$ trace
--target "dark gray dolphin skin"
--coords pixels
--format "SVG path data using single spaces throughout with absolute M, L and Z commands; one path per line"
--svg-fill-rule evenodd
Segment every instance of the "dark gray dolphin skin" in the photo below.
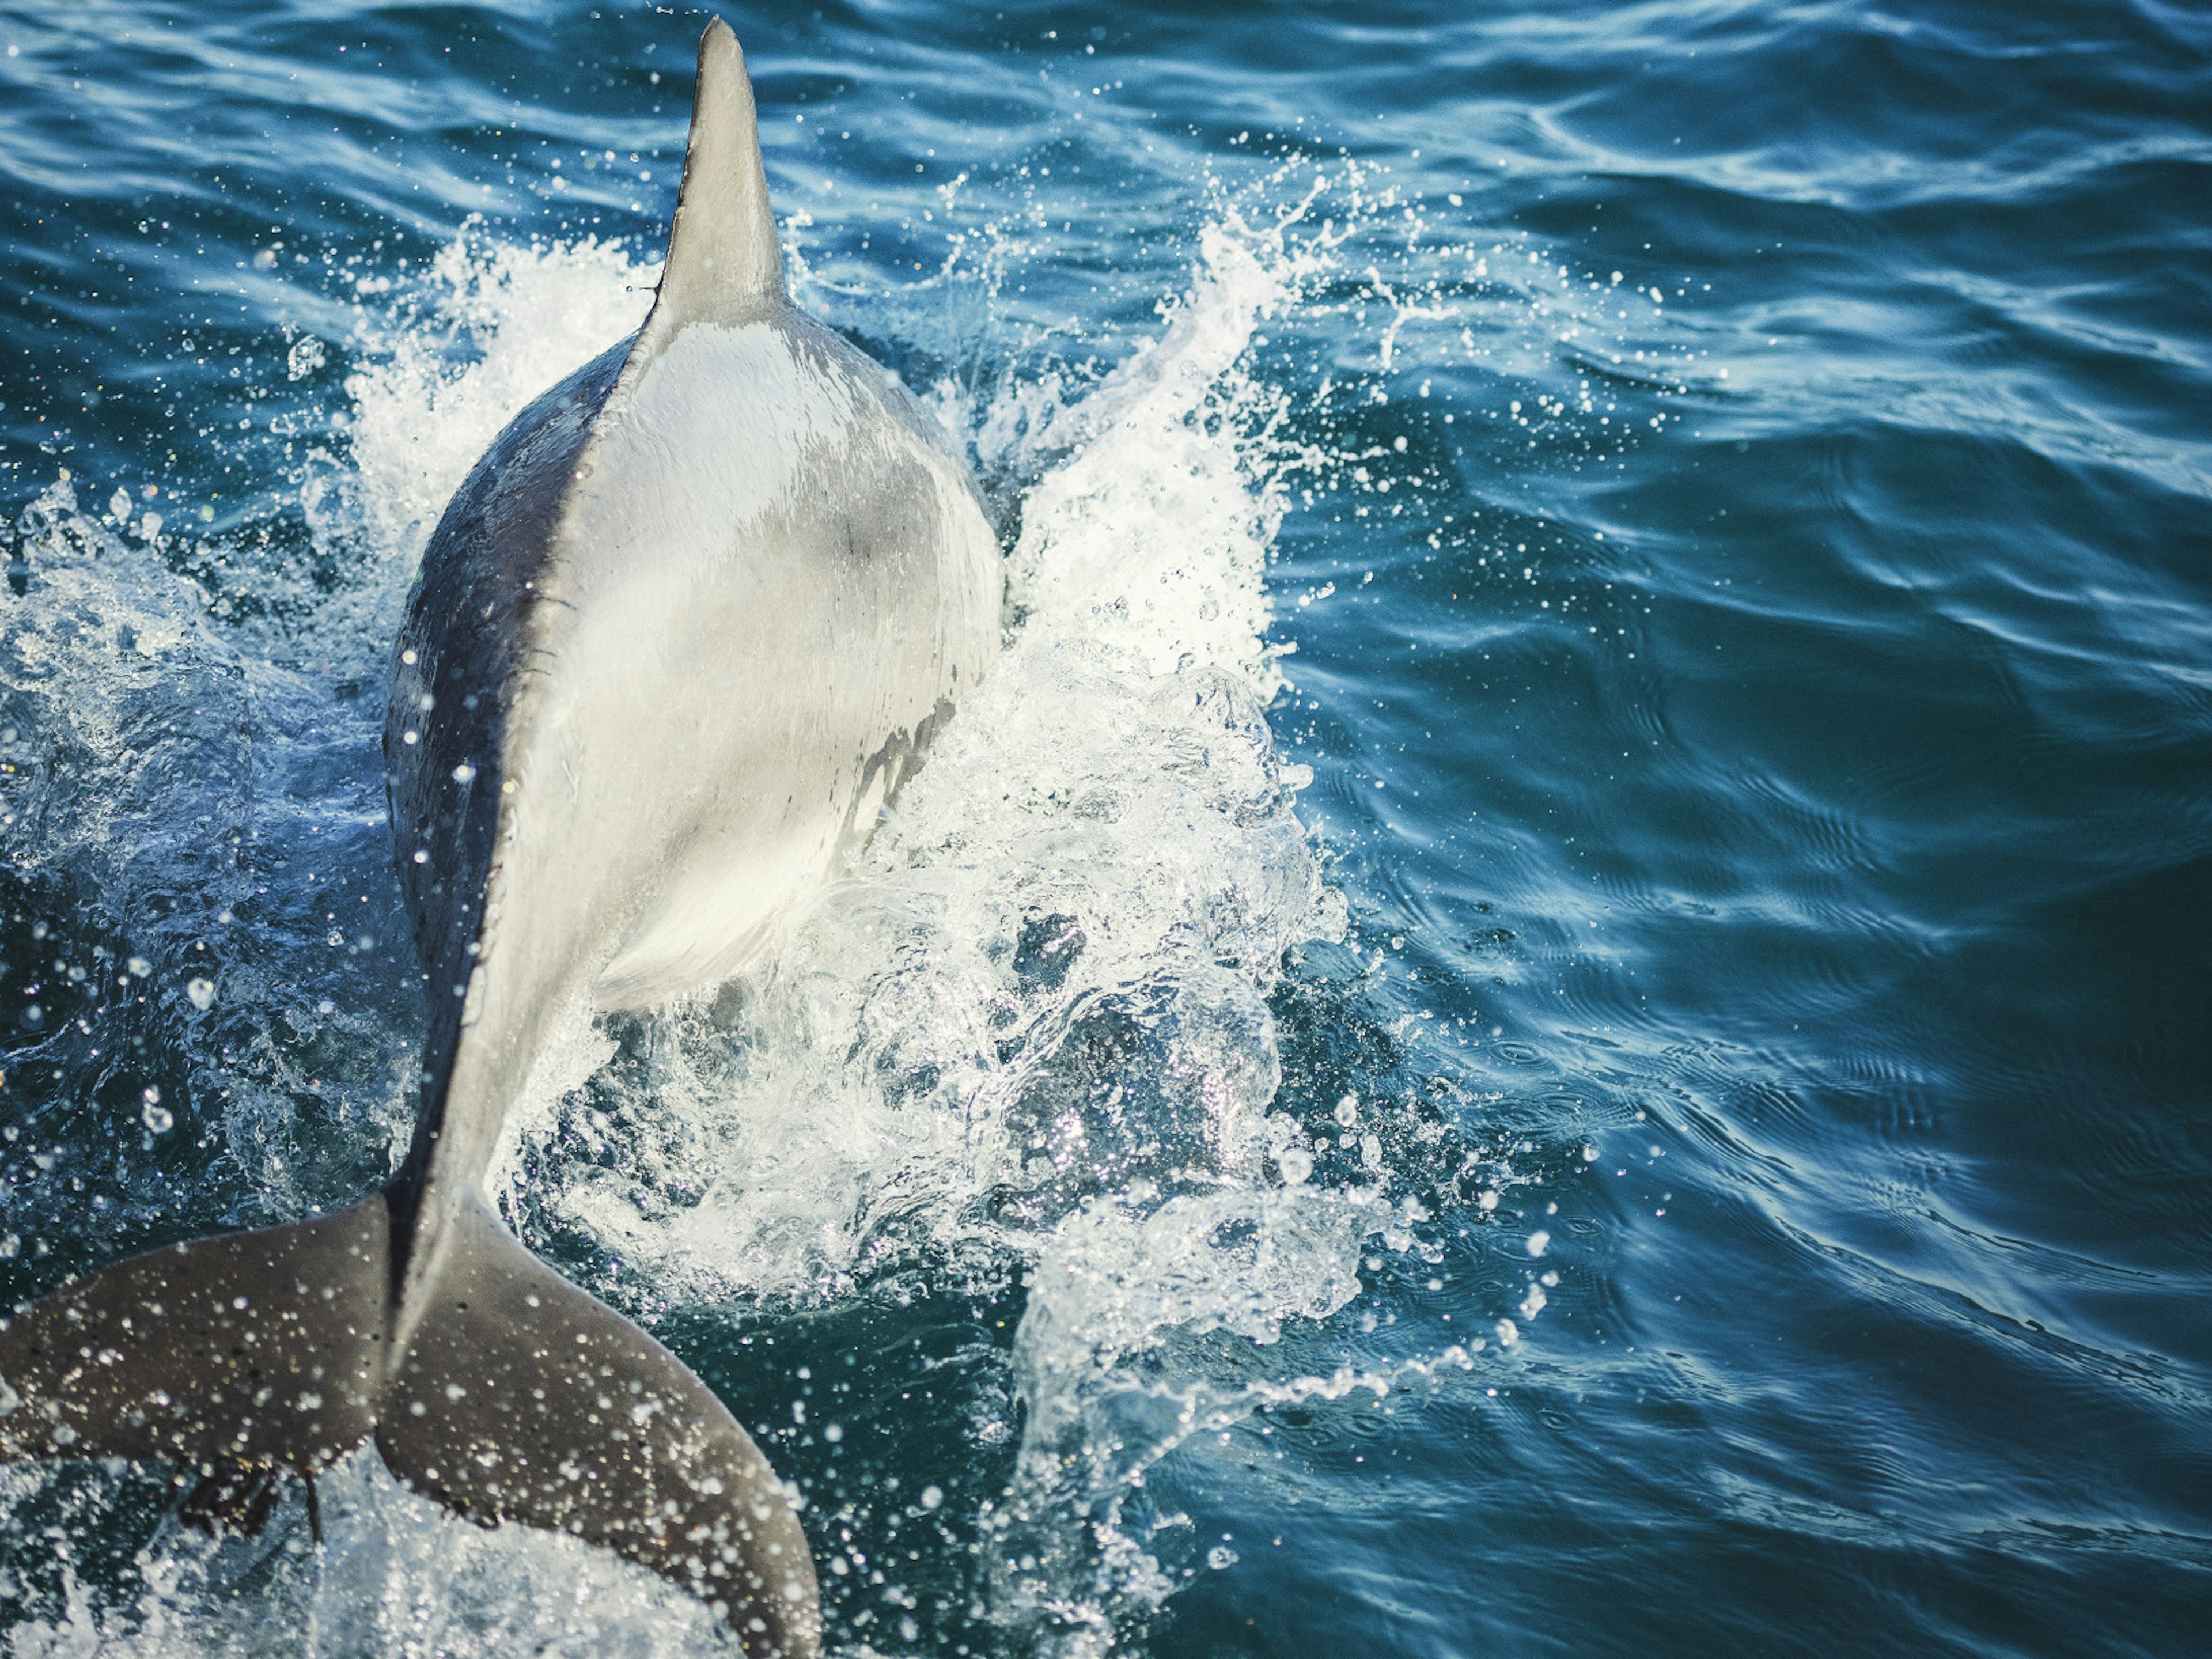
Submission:
M 117 1264 L 20 1310 L 0 1333 L 0 1457 L 166 1461 L 201 1479 L 185 1510 L 201 1523 L 258 1524 L 285 1475 L 313 1477 L 371 1437 L 398 1478 L 471 1519 L 564 1530 L 662 1572 L 711 1602 L 752 1656 L 811 1656 L 820 1645 L 820 1607 L 806 1540 L 783 1486 L 724 1405 L 653 1339 L 538 1262 L 500 1223 L 479 1186 L 550 1019 L 579 1000 L 635 1009 L 726 981 L 759 949 L 763 930 L 860 836 L 998 648 L 1001 558 L 965 472 L 890 376 L 787 301 L 743 56 L 719 21 L 706 30 L 681 197 L 657 301 L 643 329 L 537 399 L 501 434 L 455 495 L 429 544 L 399 643 L 385 743 L 398 863 L 434 1012 L 424 1052 L 424 1110 L 405 1163 L 389 1187 L 348 1209 L 272 1231 L 185 1243 Z

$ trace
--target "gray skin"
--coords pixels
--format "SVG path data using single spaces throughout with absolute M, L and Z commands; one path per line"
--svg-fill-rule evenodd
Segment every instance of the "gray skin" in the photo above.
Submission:
M 645 327 L 537 399 L 501 434 L 455 495 L 430 542 L 400 638 L 385 740 L 396 856 L 433 1006 L 422 1119 L 398 1177 L 352 1208 L 293 1226 L 172 1246 L 64 1286 L 0 1328 L 0 1456 L 167 1460 L 202 1476 L 185 1515 L 205 1525 L 258 1525 L 287 1472 L 311 1477 L 370 1438 L 403 1482 L 485 1525 L 512 1519 L 581 1536 L 663 1572 L 711 1602 L 750 1654 L 803 1659 L 819 1650 L 819 1601 L 804 1532 L 769 1463 L 711 1391 L 649 1336 L 536 1261 L 500 1224 L 480 1185 L 550 1023 L 569 1007 L 647 1008 L 742 973 L 778 917 L 866 833 L 999 644 L 1000 556 L 963 470 L 891 377 L 787 299 L 748 82 L 734 36 L 718 21 L 706 30 L 684 178 L 662 285 Z

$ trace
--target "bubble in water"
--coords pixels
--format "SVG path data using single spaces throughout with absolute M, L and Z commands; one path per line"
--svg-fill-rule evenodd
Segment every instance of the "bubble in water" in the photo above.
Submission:
M 1208 1566 L 1213 1570 L 1218 1571 L 1225 1569 L 1241 1559 L 1237 1552 L 1224 1544 L 1214 1547 L 1208 1553 L 1206 1558 Z
M 933 1510 L 939 1507 L 943 1501 L 943 1493 L 940 1488 L 933 1484 L 925 1487 L 920 1496 L 920 1504 L 925 1510 Z
M 161 1092 L 158 1087 L 149 1086 L 143 1093 L 142 1119 L 148 1129 L 155 1133 L 166 1133 L 173 1127 L 173 1115 L 161 1103 Z
M 204 977 L 193 977 L 186 985 L 186 994 L 195 1007 L 204 1012 L 211 1007 L 216 996 L 216 987 L 211 981 Z

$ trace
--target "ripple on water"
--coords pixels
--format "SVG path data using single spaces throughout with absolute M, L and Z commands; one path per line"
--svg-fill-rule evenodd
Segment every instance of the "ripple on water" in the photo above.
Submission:
M 1017 568 L 1010 657 L 872 850 L 781 943 L 771 969 L 708 1007 L 566 1030 L 511 1148 L 510 1212 L 562 1267 L 655 1327 L 714 1382 L 805 1492 L 838 1643 L 855 1653 L 1505 1651 L 1540 1633 L 1575 1652 L 2169 1653 L 2201 1623 L 2207 1240 L 2205 902 L 2203 31 L 2177 10 L 1966 6 L 1899 17 L 1847 6 L 1400 18 L 795 13 L 749 34 L 795 291 L 915 386 L 972 454 Z M 57 7 L 9 20 L 0 423 L 9 590 L 0 600 L 5 1200 L 0 1257 L 15 1296 L 128 1246 L 352 1196 L 406 1133 L 419 1000 L 388 885 L 374 731 L 384 650 L 420 544 L 459 473 L 519 402 L 635 324 L 683 145 L 689 26 L 630 7 L 544 5 L 530 26 L 347 1 L 140 18 Z M 391 1490 L 372 1462 L 333 1479 L 334 1543 L 306 1556 L 296 1502 L 262 1546 L 208 1551 L 161 1521 L 158 1486 L 105 1472 L 9 1473 L 9 1638 L 22 1650 L 693 1650 L 717 1642 L 685 1598 L 548 1540 L 454 1528 Z

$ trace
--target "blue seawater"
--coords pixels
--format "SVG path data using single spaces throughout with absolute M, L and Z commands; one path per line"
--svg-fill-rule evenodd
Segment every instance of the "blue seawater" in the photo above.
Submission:
M 533 1248 L 656 1330 L 722 1392 L 803 1494 L 836 1651 L 850 1655 L 2159 1656 L 2205 1652 L 2212 1559 L 2212 19 L 2167 0 L 962 7 L 724 6 L 750 52 L 796 296 L 901 374 L 970 452 L 1011 555 L 1007 657 L 887 825 L 739 987 L 647 1022 L 568 1019 L 513 1128 L 500 1202 Z M 624 0 L 16 0 L 0 8 L 1 779 L 0 1284 L 21 1298 L 134 1249 L 350 1200 L 404 1146 L 423 1002 L 394 896 L 376 736 L 391 629 L 443 495 L 509 414 L 642 314 L 678 183 L 700 10 Z M 687 1596 L 586 1549 L 441 1515 L 360 1457 L 325 1481 L 319 1550 L 295 1490 L 258 1541 L 182 1532 L 164 1473 L 61 1465 L 0 1473 L 0 1626 L 15 1655 L 674 1653 L 732 1650 Z

